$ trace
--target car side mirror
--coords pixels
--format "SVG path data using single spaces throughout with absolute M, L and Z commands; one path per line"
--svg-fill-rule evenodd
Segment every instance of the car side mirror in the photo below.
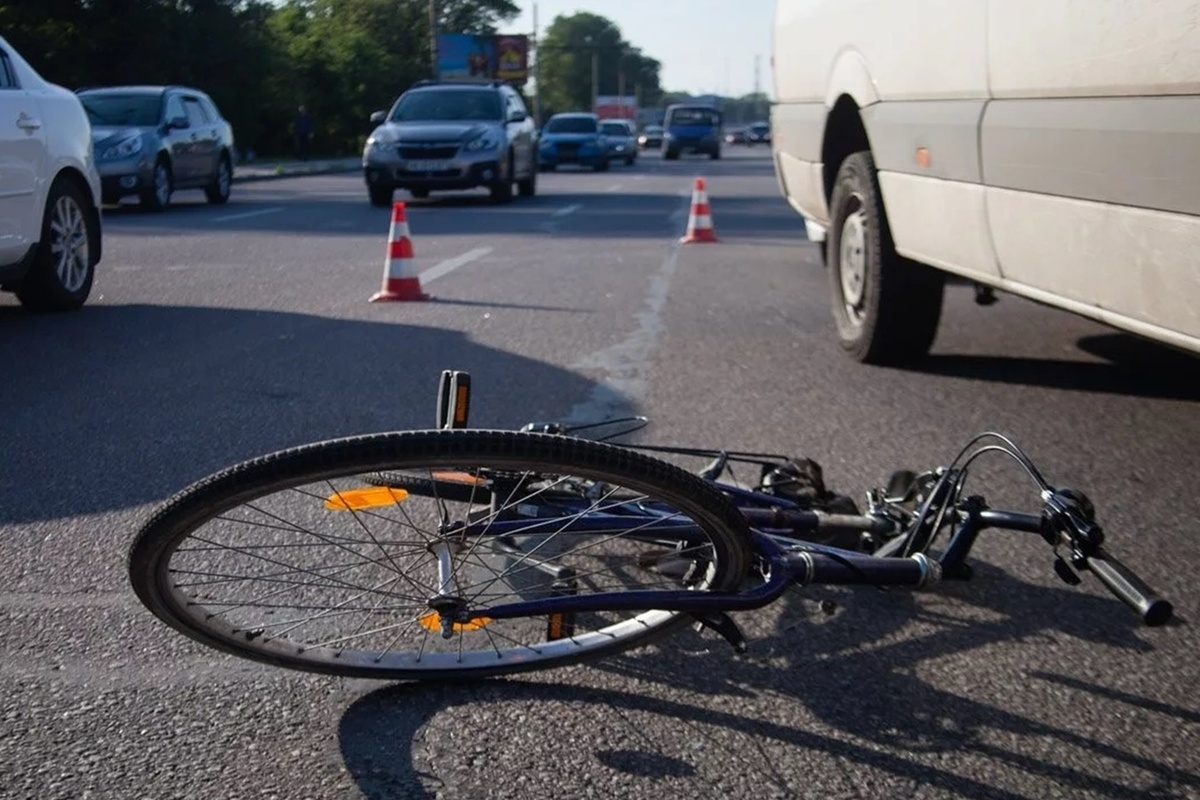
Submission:
M 380 111 L 376 111 L 371 114 L 369 119 L 371 123 L 376 124 L 380 124 L 384 122 L 386 117 L 386 112 L 381 110 Z
M 526 113 L 519 111 L 513 111 L 509 116 L 509 122 L 517 123 L 525 121 L 527 117 Z
M 167 121 L 167 130 L 180 130 L 190 128 L 190 123 L 186 117 L 174 117 Z

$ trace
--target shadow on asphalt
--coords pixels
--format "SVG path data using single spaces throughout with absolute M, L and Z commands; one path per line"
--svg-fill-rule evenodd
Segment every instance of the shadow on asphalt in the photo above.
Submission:
M 913 593 L 827 588 L 808 592 L 840 601 L 841 609 L 828 619 L 796 591 L 779 601 L 787 605 L 776 630 L 753 631 L 752 611 L 738 615 L 751 641 L 748 656 L 738 657 L 713 634 L 678 633 L 660 646 L 600 661 L 592 669 L 553 673 L 564 683 L 511 679 L 455 684 L 396 684 L 361 696 L 344 714 L 338 731 L 343 758 L 360 791 L 368 798 L 456 796 L 455 775 L 471 776 L 471 759 L 481 758 L 529 796 L 542 795 L 577 768 L 594 779 L 611 779 L 640 797 L 669 779 L 707 778 L 735 767 L 744 779 L 784 796 L 795 796 L 797 785 L 782 778 L 775 759 L 787 757 L 786 748 L 823 754 L 846 765 L 852 774 L 858 766 L 954 796 L 1012 799 L 1028 797 L 1001 787 L 1051 781 L 1087 796 L 1122 800 L 1139 795 L 1136 775 L 1156 775 L 1161 797 L 1185 796 L 1200 789 L 1200 777 L 1142 749 L 1128 750 L 1089 735 L 1076 716 L 1057 726 L 972 697 L 969 686 L 991 682 L 981 674 L 952 691 L 937 687 L 937 676 L 923 677 L 927 668 L 960 655 L 1024 640 L 1068 638 L 1126 651 L 1149 652 L 1154 649 L 1139 637 L 1136 617 L 1115 600 L 1070 589 L 1033 585 L 978 560 L 973 581 L 943 585 L 950 602 L 921 603 Z M 1193 718 L 1196 714 L 1075 678 L 1032 669 L 1025 674 L 1029 692 L 1041 696 L 1055 686 L 1104 699 L 1103 713 L 1151 724 L 1155 719 L 1136 710 Z M 536 719 L 561 718 L 562 736 L 522 736 L 518 726 L 526 709 L 537 708 Z M 762 711 L 779 703 L 794 703 L 817 722 L 793 727 Z M 1080 765 L 1080 752 L 1112 762 L 1130 784 Z M 492 731 L 474 748 L 467 725 Z M 426 728 L 440 714 L 446 723 L 435 735 Z M 916 625 L 922 635 L 896 636 L 899 629 Z M 614 677 L 631 690 L 608 689 Z M 589 765 L 588 749 L 607 774 Z M 624 748 L 596 747 L 603 740 Z
M 984 355 L 933 354 L 910 368 L 914 371 L 939 376 L 965 378 L 985 381 L 1159 399 L 1200 400 L 1200 384 L 1195 379 L 1200 360 L 1196 356 L 1128 334 L 1115 332 L 1084 337 L 1077 342 L 1080 349 L 1107 362 L 1103 363 L 1050 359 Z
M 443 368 L 470 370 L 478 398 L 472 410 L 472 427 L 517 427 L 532 418 L 556 418 L 590 395 L 594 382 L 566 369 L 478 344 L 460 332 L 405 324 L 327 318 L 303 314 L 184 306 L 92 305 L 69 315 L 31 315 L 16 306 L 0 307 L 0 358 L 7 366 L 0 384 L 0 406 L 5 409 L 4 458 L 0 460 L 0 523 L 77 517 L 159 500 L 192 481 L 232 463 L 289 446 L 329 438 L 376 431 L 433 427 L 437 381 Z

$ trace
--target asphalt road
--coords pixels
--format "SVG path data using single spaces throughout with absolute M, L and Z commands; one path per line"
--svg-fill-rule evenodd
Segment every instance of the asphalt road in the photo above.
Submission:
M 952 286 L 933 358 L 918 371 L 860 367 L 842 356 L 832 339 L 824 273 L 798 219 L 780 197 L 764 150 L 666 164 L 647 156 L 632 168 L 542 175 L 537 197 L 494 208 L 478 193 L 410 202 L 409 222 L 428 303 L 368 304 L 381 280 L 390 213 L 371 207 L 356 173 L 238 184 L 228 206 L 206 206 L 200 192 L 181 192 L 167 214 L 122 207 L 105 211 L 105 256 L 90 304 L 75 315 L 34 317 L 0 297 L 0 403 L 5 410 L 0 491 L 0 797 L 43 798 L 465 798 L 488 797 L 1200 798 L 1200 668 L 1196 631 L 1200 361 L 1012 296 L 980 309 L 966 286 Z M 945 464 L 973 432 L 1003 430 L 1026 448 L 1050 481 L 1090 492 L 1116 552 L 1177 604 L 1178 623 L 1148 630 L 1091 579 L 1075 589 L 1059 582 L 1037 537 L 986 535 L 977 549 L 975 580 L 924 593 L 825 590 L 791 594 L 768 610 L 737 615 L 751 646 L 743 658 L 710 634 L 682 633 L 654 647 L 596 664 L 472 686 L 409 686 L 288 673 L 214 654 L 167 630 L 137 603 L 125 578 L 125 548 L 156 505 L 189 482 L 235 461 L 302 442 L 362 432 L 432 426 L 438 372 L 465 368 L 474 378 L 473 426 L 515 427 L 532 420 L 644 412 L 654 421 L 642 440 L 795 453 L 818 459 L 830 484 L 857 497 L 896 468 Z M 972 487 L 997 504 L 1027 508 L 1037 497 L 1015 468 L 998 461 L 981 469 Z M 719 244 L 679 247 L 693 176 L 706 175 Z M 806 597 L 839 601 L 829 617 Z

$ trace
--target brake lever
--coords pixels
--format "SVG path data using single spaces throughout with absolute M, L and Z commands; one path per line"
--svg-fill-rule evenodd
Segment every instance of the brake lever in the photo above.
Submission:
M 1080 584 L 1082 580 L 1077 571 L 1085 568 L 1088 559 L 1100 553 L 1104 538 L 1103 529 L 1094 520 L 1094 505 L 1083 493 L 1068 488 L 1047 490 L 1044 494 L 1044 505 L 1042 514 L 1041 535 L 1054 549 L 1054 569 L 1060 579 L 1072 586 Z M 1065 559 L 1058 549 L 1065 545 L 1070 551 Z

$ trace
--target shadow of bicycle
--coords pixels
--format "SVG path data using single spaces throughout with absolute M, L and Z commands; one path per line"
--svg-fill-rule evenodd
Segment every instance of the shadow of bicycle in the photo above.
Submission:
M 830 618 L 796 591 L 768 611 L 738 616 L 752 643 L 748 656 L 733 657 L 727 645 L 707 634 L 682 633 L 653 648 L 528 679 L 456 684 L 391 686 L 363 696 L 344 713 L 338 734 L 345 764 L 365 797 L 491 796 L 511 786 L 513 796 L 582 796 L 619 786 L 621 796 L 833 796 L 892 797 L 921 788 L 938 796 L 1005 798 L 1076 796 L 1112 798 L 1194 796 L 1200 789 L 1196 760 L 1180 743 L 1200 713 L 1093 682 L 1085 663 L 1093 656 L 1130 657 L 1154 650 L 1108 597 L 1024 583 L 993 567 L 977 565 L 977 578 L 926 600 L 900 591 L 820 590 L 820 596 L 846 602 Z M 1170 677 L 1151 674 L 1167 662 L 1139 660 L 1147 682 Z

